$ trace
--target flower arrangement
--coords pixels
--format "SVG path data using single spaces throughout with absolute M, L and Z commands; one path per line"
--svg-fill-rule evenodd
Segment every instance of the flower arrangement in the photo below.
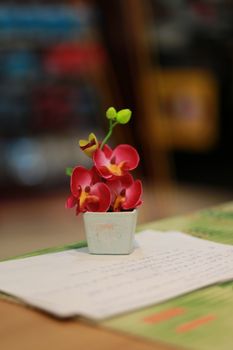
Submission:
M 73 169 L 67 168 L 67 175 L 71 175 L 70 182 L 70 186 L 71 194 L 66 202 L 66 208 L 76 208 L 76 214 L 88 212 L 109 212 L 130 211 L 138 207 L 142 204 L 142 184 L 140 180 L 135 180 L 130 172 L 138 166 L 140 158 L 135 148 L 127 144 L 121 144 L 112 149 L 107 144 L 116 125 L 128 123 L 131 118 L 132 112 L 128 109 L 122 109 L 117 112 L 114 107 L 110 107 L 106 112 L 106 116 L 109 120 L 109 129 L 107 134 L 103 141 L 98 141 L 95 135 L 91 133 L 87 140 L 80 140 L 79 145 L 81 149 L 88 157 L 92 158 L 93 164 L 92 169 L 87 169 L 82 166 L 77 166 Z

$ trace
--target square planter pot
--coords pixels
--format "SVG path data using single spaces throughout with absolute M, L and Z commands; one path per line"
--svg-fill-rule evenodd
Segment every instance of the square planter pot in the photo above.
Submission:
M 93 254 L 129 254 L 133 251 L 134 247 L 134 235 L 136 226 L 137 218 L 137 209 L 132 211 L 122 212 L 86 212 L 83 216 L 86 236 L 89 252 Z

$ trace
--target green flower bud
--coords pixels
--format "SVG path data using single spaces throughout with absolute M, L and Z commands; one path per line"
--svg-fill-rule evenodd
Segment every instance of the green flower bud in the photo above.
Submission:
M 117 115 L 116 109 L 113 107 L 109 107 L 106 112 L 106 117 L 111 120 L 115 120 Z
M 120 110 L 117 114 L 116 118 L 117 122 L 121 124 L 125 124 L 129 122 L 130 119 L 132 114 L 131 110 L 127 109 L 124 109 Z

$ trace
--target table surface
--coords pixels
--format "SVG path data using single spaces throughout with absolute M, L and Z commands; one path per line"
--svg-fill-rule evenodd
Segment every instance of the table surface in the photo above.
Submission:
M 38 350 L 53 348 L 58 350 L 63 349 L 69 350 L 70 349 L 119 349 L 120 347 L 126 349 L 142 350 L 157 349 L 174 349 L 173 346 L 162 344 L 158 342 L 151 342 L 138 337 L 108 330 L 98 325 L 92 324 L 82 320 L 58 320 L 43 313 L 26 307 L 22 305 L 4 300 L 0 300 L 0 313 L 1 317 L 0 324 L 0 349 L 9 350 L 17 349 L 18 350 L 25 350 L 29 349 Z M 190 222 L 198 218 L 197 213 L 190 216 L 185 216 L 162 220 L 155 223 L 148 224 L 140 228 L 169 229 L 174 229 L 186 231 L 190 231 Z
M 15 304 L 1 300 L 0 303 L 0 313 L 1 317 L 0 326 L 0 348 L 6 350 L 11 350 L 15 349 L 20 350 L 55 349 L 59 350 L 64 349 L 68 350 L 73 349 L 99 349 L 103 350 L 108 349 L 124 349 L 145 350 L 156 349 L 160 350 L 164 349 L 172 349 L 172 347 L 168 347 L 164 345 L 145 341 L 139 338 L 134 337 L 106 330 L 106 329 L 77 320 L 61 321 L 55 319 L 37 311 Z

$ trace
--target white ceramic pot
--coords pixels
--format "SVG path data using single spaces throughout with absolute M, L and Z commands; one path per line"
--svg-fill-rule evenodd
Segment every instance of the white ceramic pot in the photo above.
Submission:
M 122 212 L 87 212 L 83 214 L 86 237 L 88 246 L 90 253 L 95 254 L 129 254 L 133 251 L 134 247 L 134 235 L 136 226 L 137 216 L 137 209 L 132 211 Z

